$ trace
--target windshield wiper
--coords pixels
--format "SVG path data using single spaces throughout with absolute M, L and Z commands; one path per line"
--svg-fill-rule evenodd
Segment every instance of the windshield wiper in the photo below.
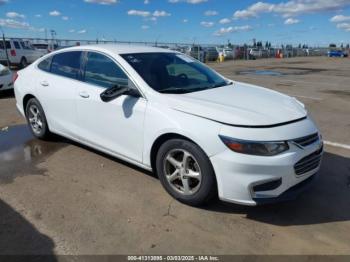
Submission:
M 222 82 L 220 83 L 214 84 L 210 86 L 201 87 L 185 88 L 175 88 L 173 87 L 160 90 L 157 92 L 164 93 L 172 93 L 176 94 L 180 93 L 189 93 L 194 92 L 207 90 L 215 88 L 217 88 L 230 85 L 233 83 L 231 82 Z
M 222 83 L 215 84 L 210 87 L 211 88 L 216 88 L 226 86 L 233 84 L 232 82 L 220 82 Z
M 202 87 L 196 87 L 194 88 L 167 88 L 162 90 L 158 90 L 158 92 L 163 93 L 176 93 L 174 94 L 181 93 L 179 94 L 183 93 L 187 93 L 199 91 L 204 90 L 206 89 Z

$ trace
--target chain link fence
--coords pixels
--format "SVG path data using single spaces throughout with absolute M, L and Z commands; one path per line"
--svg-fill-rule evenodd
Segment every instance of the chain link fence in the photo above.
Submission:
M 276 58 L 285 58 L 303 56 L 326 56 L 329 49 L 324 47 L 316 48 L 307 48 L 293 47 L 289 45 L 277 47 L 261 47 L 246 45 L 232 45 L 208 44 L 182 43 L 168 42 L 132 41 L 108 40 L 94 39 L 96 40 L 77 39 L 55 39 L 33 38 L 20 38 L 20 41 L 28 43 L 37 48 L 46 49 L 49 51 L 73 46 L 99 44 L 120 44 L 159 47 L 174 50 L 188 54 L 195 58 L 204 62 L 211 61 L 221 61 L 231 59 L 243 59 Z M 6 38 L 6 40 L 19 40 L 19 38 Z

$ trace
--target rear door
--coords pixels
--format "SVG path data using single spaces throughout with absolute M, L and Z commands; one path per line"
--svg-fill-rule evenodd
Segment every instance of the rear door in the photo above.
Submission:
M 50 127 L 56 132 L 60 134 L 75 138 L 77 137 L 76 114 L 76 102 L 77 86 L 80 82 L 81 76 L 81 65 L 82 51 L 70 51 L 56 54 L 41 62 L 38 66 L 42 72 L 35 80 L 37 83 L 37 92 L 39 96 L 39 100 L 42 104 L 46 114 Z
M 118 85 L 136 88 L 131 80 L 114 59 L 104 54 L 95 52 L 88 52 L 85 56 L 85 66 L 83 76 L 83 81 L 78 85 L 77 96 L 77 112 L 78 132 L 82 140 L 86 141 L 90 144 L 101 148 L 109 152 L 132 159 L 138 162 L 142 162 L 143 142 L 143 138 L 144 134 L 143 130 L 144 118 L 147 102 L 143 97 L 136 97 L 127 95 L 123 95 L 109 102 L 103 102 L 99 95 L 108 88 Z
M 11 48 L 11 44 L 9 40 L 5 41 L 6 45 L 6 48 L 5 47 L 4 43 L 1 39 L 0 41 L 0 61 L 4 63 L 6 65 L 7 58 L 5 50 L 5 48 L 6 50 L 7 48 L 8 58 L 9 56 L 10 63 L 14 63 L 13 58 L 11 61 L 11 56 L 10 51 L 12 47 Z

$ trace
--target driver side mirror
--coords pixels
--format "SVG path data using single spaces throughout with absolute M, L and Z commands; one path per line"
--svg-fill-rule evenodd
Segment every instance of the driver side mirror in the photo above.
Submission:
M 105 91 L 100 94 L 100 97 L 103 102 L 109 102 L 123 95 L 129 95 L 135 97 L 140 97 L 140 95 L 138 91 L 133 88 L 127 87 L 129 86 L 123 86 L 118 85 L 114 86 L 105 90 Z

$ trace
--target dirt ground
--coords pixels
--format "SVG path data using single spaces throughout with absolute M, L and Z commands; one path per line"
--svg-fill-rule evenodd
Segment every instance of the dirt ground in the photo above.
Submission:
M 38 141 L 31 136 L 25 123 L 16 110 L 12 92 L 0 93 L 0 254 L 350 254 L 350 150 L 341 147 L 350 144 L 350 59 L 333 59 L 325 58 L 297 58 L 280 60 L 234 61 L 210 65 L 222 74 L 235 80 L 261 85 L 296 97 L 304 103 L 320 127 L 325 141 L 341 144 L 337 147 L 327 146 L 319 178 L 311 189 L 304 193 L 296 200 L 291 202 L 259 207 L 245 207 L 216 201 L 204 208 L 195 208 L 184 205 L 172 199 L 163 189 L 154 175 L 118 160 L 61 138 L 48 142 Z

